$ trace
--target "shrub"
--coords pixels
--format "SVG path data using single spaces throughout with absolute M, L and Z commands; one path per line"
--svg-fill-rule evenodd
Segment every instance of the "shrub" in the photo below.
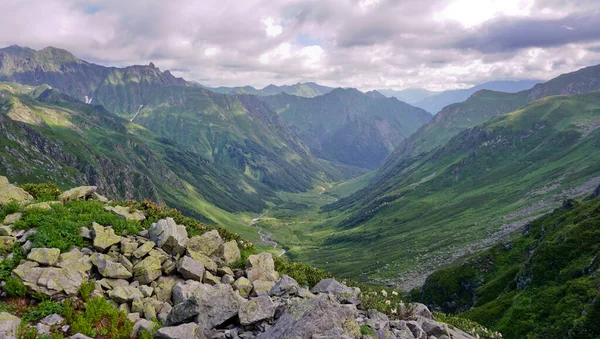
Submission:
M 127 319 L 127 315 L 123 312 L 121 312 L 112 304 L 102 297 L 95 297 L 88 301 L 83 312 L 76 312 L 72 324 L 72 333 L 80 333 L 92 337 L 99 337 L 118 338 L 129 339 L 133 327 L 133 323 Z
M 360 331 L 361 335 L 375 335 L 375 333 L 373 329 L 365 325 L 361 325 L 360 327 Z
M 87 302 L 92 292 L 94 291 L 95 287 L 95 281 L 89 281 L 87 282 L 82 284 L 79 288 L 79 292 L 81 299 L 85 302 Z
M 50 300 L 46 300 L 39 303 L 39 304 L 32 308 L 27 312 L 23 314 L 21 318 L 25 322 L 36 322 L 49 315 L 54 314 L 63 314 L 63 304 Z
M 63 192 L 55 185 L 50 183 L 45 183 L 41 184 L 24 184 L 19 186 L 33 196 L 35 200 L 40 201 L 52 201 L 57 200 L 58 196 Z
M 405 296 L 404 292 L 400 292 L 393 290 L 389 290 L 383 289 L 379 291 L 363 285 L 360 285 L 361 293 L 359 297 L 363 305 L 362 307 L 367 310 L 370 309 L 376 309 L 385 314 L 392 319 L 407 319 L 413 315 L 413 308 L 408 304 L 404 303 Z
M 23 255 L 20 250 L 19 245 L 15 245 L 12 253 L 13 255 L 12 259 L 6 259 L 0 262 L 0 280 L 8 280 L 14 267 L 17 266 L 20 261 L 23 257 Z
M 0 218 L 3 220 L 5 216 L 14 213 L 18 212 L 20 210 L 20 206 L 18 202 L 12 201 L 0 208 Z
M 15 277 L 11 277 L 6 280 L 6 283 L 4 289 L 9 297 L 23 297 L 27 294 L 27 290 L 25 286 L 21 280 Z
M 323 279 L 330 278 L 334 276 L 323 269 L 315 268 L 305 264 L 292 262 L 288 260 L 277 257 L 274 257 L 275 269 L 281 274 L 285 274 L 293 278 L 301 285 L 312 287 Z
M 465 332 L 470 334 L 475 337 L 483 339 L 493 339 L 502 338 L 502 335 L 498 332 L 493 331 L 489 330 L 483 326 L 476 322 L 469 319 L 434 311 L 433 313 L 437 321 L 446 323 L 451 326 L 455 327 Z

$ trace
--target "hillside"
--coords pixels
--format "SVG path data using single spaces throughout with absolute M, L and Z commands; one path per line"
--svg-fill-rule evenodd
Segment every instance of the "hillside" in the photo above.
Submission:
M 446 312 L 461 312 L 460 317 L 474 320 L 501 332 L 505 338 L 597 338 L 600 334 L 600 295 L 597 288 L 600 284 L 598 255 L 600 248 L 600 198 L 581 203 L 571 200 L 563 202 L 562 207 L 528 224 L 518 236 L 497 244 L 491 248 L 434 273 L 428 277 L 420 291 L 413 291 L 414 298 L 422 301 L 439 310 Z
M 311 147 L 314 153 L 324 158 L 373 170 L 397 145 L 430 119 L 431 115 L 424 111 L 393 98 L 386 98 L 377 92 L 362 93 L 355 89 L 336 89 L 329 93 L 315 98 L 305 98 L 284 94 L 260 98 L 283 118 L 288 124 L 296 127 L 302 132 L 303 138 Z
M 265 87 L 259 90 L 251 86 L 235 87 L 208 87 L 199 85 L 213 92 L 225 94 L 246 94 L 262 96 L 275 95 L 284 93 L 286 94 L 310 98 L 322 95 L 331 92 L 334 88 L 320 85 L 312 82 L 306 83 L 299 83 L 292 85 L 285 85 L 281 86 L 271 85 Z
M 576 197 L 586 193 L 600 183 L 599 151 L 600 91 L 587 94 L 551 97 L 537 101 L 520 110 L 498 116 L 487 122 L 462 132 L 442 147 L 401 163 L 402 170 L 387 177 L 376 177 L 364 188 L 349 196 L 323 206 L 320 214 L 307 225 L 304 217 L 294 219 L 278 214 L 281 223 L 289 224 L 292 230 L 284 233 L 274 226 L 267 229 L 290 250 L 288 255 L 329 269 L 338 274 L 360 274 L 363 279 L 382 283 L 393 282 L 405 288 L 413 288 L 429 272 L 479 248 L 484 248 L 539 215 L 552 209 L 566 197 Z M 287 235 L 278 238 L 278 232 Z

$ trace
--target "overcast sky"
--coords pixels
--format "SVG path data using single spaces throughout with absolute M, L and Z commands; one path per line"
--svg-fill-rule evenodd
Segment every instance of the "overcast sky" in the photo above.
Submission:
M 39 49 L 49 45 L 66 49 L 83 59 L 105 65 L 121 66 L 153 63 L 163 70 L 169 69 L 176 75 L 211 86 L 253 85 L 259 88 L 271 83 L 278 85 L 312 81 L 331 86 L 354 87 L 361 89 L 424 87 L 433 90 L 460 88 L 496 79 L 549 79 L 557 75 L 600 63 L 600 1 L 595 0 L 238 0 L 1 0 L 0 46 L 15 44 Z

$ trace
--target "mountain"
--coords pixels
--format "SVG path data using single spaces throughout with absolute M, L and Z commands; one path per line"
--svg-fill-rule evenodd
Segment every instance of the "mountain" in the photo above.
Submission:
M 299 83 L 292 85 L 282 85 L 284 86 L 269 85 L 262 89 L 257 89 L 251 86 L 237 87 L 218 87 L 214 88 L 210 87 L 202 87 L 214 92 L 226 94 L 247 94 L 263 96 L 274 95 L 285 93 L 286 94 L 310 98 L 322 95 L 331 92 L 334 88 L 320 85 L 312 82 L 306 83 Z
M 453 90 L 448 90 L 437 94 L 429 95 L 419 101 L 412 103 L 415 106 L 422 108 L 431 113 L 435 114 L 447 106 L 455 103 L 462 102 L 478 91 L 483 90 L 489 90 L 510 93 L 514 93 L 530 89 L 541 81 L 535 80 L 521 80 L 519 81 L 493 81 L 484 83 L 467 89 Z
M 306 98 L 285 94 L 259 98 L 280 115 L 289 125 L 297 127 L 303 134 L 304 139 L 311 147 L 314 153 L 324 158 L 359 167 L 373 169 L 403 140 L 432 118 L 429 113 L 393 98 L 387 98 L 377 91 L 363 93 L 355 89 L 344 89 L 338 88 L 324 95 L 313 98 Z
M 518 236 L 495 245 L 491 248 L 435 272 L 429 276 L 420 291 L 413 291 L 413 298 L 424 302 L 435 309 L 455 313 L 462 312 L 459 316 L 464 319 L 474 320 L 485 326 L 502 333 L 504 338 L 598 338 L 600 334 L 600 295 L 598 291 L 600 284 L 598 255 L 600 246 L 597 240 L 600 236 L 600 198 L 580 203 L 572 200 L 563 202 L 561 207 L 548 214 L 529 223 Z
M 381 93 L 387 97 L 394 97 L 409 104 L 414 105 L 419 102 L 429 97 L 434 96 L 440 94 L 440 92 L 430 91 L 425 89 L 419 88 L 411 88 L 407 89 L 398 91 L 389 89 L 382 89 L 376 90 Z
M 600 181 L 600 130 L 600 91 L 572 96 L 555 96 L 536 101 L 521 109 L 495 117 L 484 123 L 461 132 L 441 147 L 398 162 L 396 167 L 379 169 L 366 187 L 349 196 L 322 208 L 323 221 L 314 228 L 327 235 L 317 256 L 302 252 L 302 258 L 327 267 L 336 273 L 345 272 L 361 273 L 373 280 L 399 282 L 404 288 L 415 282 L 413 275 L 422 276 L 432 269 L 443 265 L 479 247 L 484 248 L 496 239 L 520 227 L 530 219 L 551 209 L 565 197 L 576 197 L 596 187 Z M 332 231 L 326 234 L 324 228 Z
M 256 98 L 242 95 L 237 96 L 214 93 L 174 76 L 168 71 L 163 72 L 152 64 L 145 66 L 138 65 L 123 68 L 105 67 L 88 63 L 74 57 L 68 52 L 51 47 L 38 51 L 15 46 L 0 50 L 0 80 L 17 82 L 29 85 L 36 85 L 43 82 L 78 99 L 94 105 L 101 105 L 110 112 L 143 126 L 161 137 L 174 141 L 185 149 L 210 162 L 217 168 L 227 167 L 233 169 L 243 188 L 249 192 L 257 191 L 255 186 L 266 186 L 270 190 L 300 191 L 311 188 L 317 180 L 337 181 L 359 174 L 364 170 L 329 163 L 314 157 L 293 130 L 286 125 L 283 120 Z

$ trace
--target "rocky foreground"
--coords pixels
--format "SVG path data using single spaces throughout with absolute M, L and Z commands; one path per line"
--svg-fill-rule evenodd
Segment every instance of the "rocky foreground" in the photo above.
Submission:
M 20 212 L 6 216 L 0 229 L 3 248 L 18 243 L 25 258 L 12 270 L 12 276 L 21 280 L 30 295 L 41 295 L 57 300 L 78 299 L 81 285 L 94 281 L 91 297 L 100 296 L 109 300 L 135 324 L 131 336 L 138 337 L 143 331 L 154 334 L 154 338 L 312 338 L 401 338 L 410 339 L 472 338 L 467 334 L 437 321 L 423 304 L 399 305 L 399 314 L 405 315 L 403 320 L 390 320 L 388 316 L 374 309 L 363 309 L 359 288 L 351 288 L 333 279 L 324 279 L 311 288 L 299 285 L 292 277 L 277 273 L 271 253 L 249 255 L 244 269 L 231 269 L 230 265 L 242 259 L 236 240 L 224 241 L 216 230 L 210 231 L 200 236 L 189 237 L 185 226 L 179 225 L 171 218 L 161 219 L 137 235 L 117 235 L 111 226 L 94 223 L 81 229 L 80 235 L 89 245 L 62 253 L 59 248 L 32 248 L 32 242 L 28 239 L 36 230 L 15 232 L 12 227 L 21 217 Z M 35 327 L 39 336 L 57 329 L 70 338 L 88 338 L 80 333 L 74 333 L 61 315 L 53 314 L 27 326 L 17 317 L 3 311 L 0 315 L 0 338 L 17 338 L 23 327 Z M 106 203 L 105 209 L 131 220 L 144 220 L 144 214 L 127 207 L 108 205 L 108 200 L 94 192 L 96 187 L 81 187 L 63 193 L 57 202 L 38 204 L 37 208 L 50 208 L 53 203 L 59 204 L 75 199 L 95 199 Z M 0 190 L 14 200 L 25 202 L 33 198 L 3 180 Z

